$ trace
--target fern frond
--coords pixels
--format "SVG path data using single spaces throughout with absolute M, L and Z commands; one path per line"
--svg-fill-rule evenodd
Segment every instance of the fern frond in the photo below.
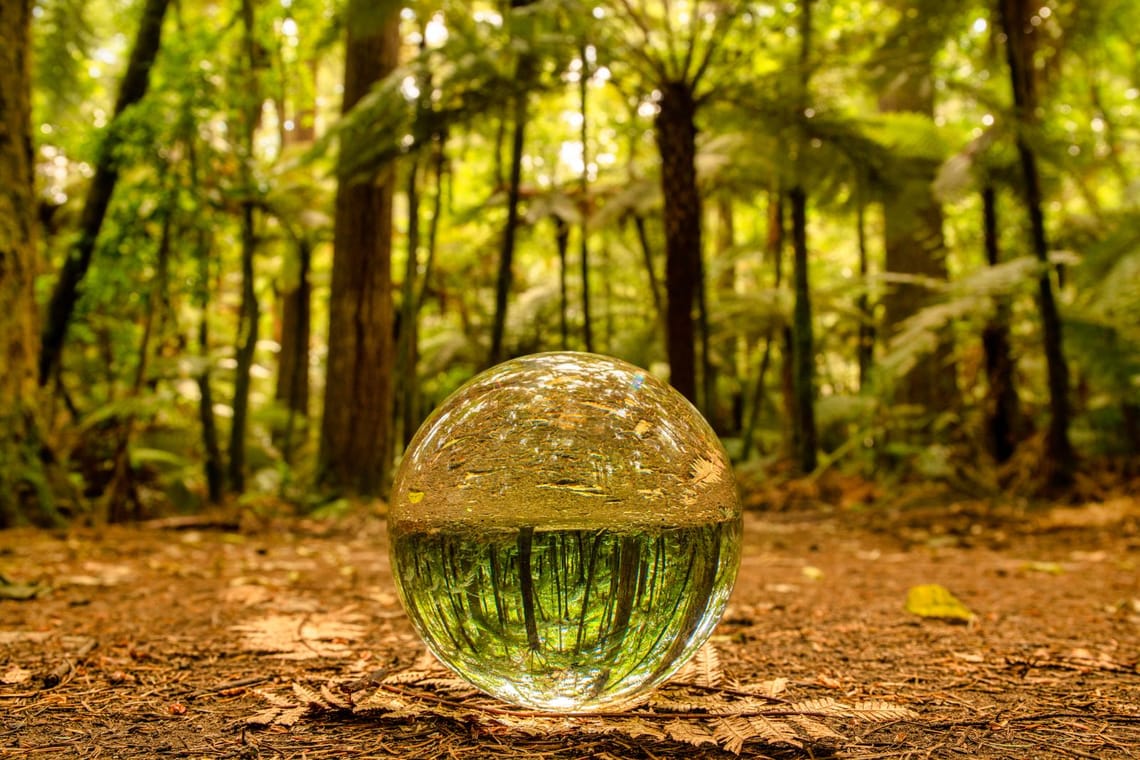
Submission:
M 790 714 L 797 714 L 802 713 L 816 716 L 839 717 L 849 718 L 854 716 L 851 707 L 832 698 L 815 698 L 794 703 L 789 709 Z
M 417 684 L 422 682 L 426 679 L 434 678 L 440 675 L 438 671 L 434 671 L 414 669 L 408 669 L 395 672 L 390 674 L 383 678 L 382 683 L 387 684 L 398 685 Z
M 356 701 L 352 709 L 354 713 L 359 714 L 373 712 L 392 712 L 406 706 L 406 701 L 394 694 L 383 689 L 377 689 L 362 700 Z
M 322 710 L 329 710 L 333 709 L 331 704 L 325 701 L 321 694 L 295 681 L 292 685 L 293 693 L 301 703 L 303 705 Z
M 699 722 L 693 721 L 673 720 L 665 725 L 664 729 L 669 738 L 675 741 L 686 743 L 695 746 L 700 746 L 705 744 L 718 745 L 716 738 L 706 727 Z
M 320 695 L 324 702 L 332 707 L 343 710 L 349 710 L 352 706 L 350 701 L 347 696 L 331 688 L 330 684 L 326 683 L 321 686 L 320 691 Z
M 452 677 L 429 677 L 418 681 L 417 685 L 432 689 L 434 691 L 456 697 L 476 695 L 480 691 L 467 682 L 461 679 Z
M 825 741 L 844 741 L 845 737 L 824 724 L 810 717 L 797 715 L 788 719 L 801 729 L 804 735 L 809 739 L 816 742 Z
M 276 707 L 271 707 L 246 718 L 245 725 L 252 726 L 271 726 L 278 717 L 283 711 L 281 708 Z
M 596 734 L 621 734 L 632 739 L 647 738 L 658 741 L 666 740 L 667 734 L 663 730 L 649 721 L 637 716 L 625 718 L 589 719 L 581 721 L 578 728 L 585 733 Z
M 648 705 L 652 710 L 665 712 L 684 713 L 716 712 L 729 705 L 720 694 L 695 694 L 691 692 L 678 689 L 662 689 L 652 694 L 649 699 Z
M 270 725 L 276 725 L 288 728 L 294 726 L 304 715 L 307 711 L 307 707 L 297 707 L 290 709 L 281 711 L 273 720 Z
M 909 708 L 889 702 L 878 700 L 865 700 L 854 703 L 850 708 L 852 714 L 860 719 L 875 722 L 881 722 L 913 719 L 918 717 L 917 713 Z
M 770 719 L 763 716 L 752 716 L 747 719 L 754 736 L 770 744 L 779 744 L 802 748 L 803 743 L 797 733 L 793 730 L 783 720 Z
M 268 703 L 273 707 L 282 709 L 295 707 L 296 703 L 294 700 L 275 693 L 259 689 L 255 689 L 251 692 Z
M 727 751 L 739 755 L 747 741 L 758 736 L 749 719 L 738 717 L 719 718 L 712 723 L 713 735 L 719 744 Z
M 704 687 L 711 688 L 719 686 L 725 677 L 717 653 L 713 644 L 705 644 L 677 673 L 671 681 L 675 683 L 691 683 Z

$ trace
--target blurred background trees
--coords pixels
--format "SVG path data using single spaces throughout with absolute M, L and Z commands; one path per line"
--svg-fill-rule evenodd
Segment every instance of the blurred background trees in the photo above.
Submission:
M 881 480 L 935 480 L 978 493 L 1070 486 L 1096 474 L 1128 472 L 1140 445 L 1140 78 L 1136 3 L 1008 0 L 748 3 L 602 0 L 389 3 L 348 0 L 217 0 L 194 4 L 153 0 L 20 0 L 0 10 L 0 181 L 0 337 L 3 341 L 0 525 L 65 519 L 123 520 L 232 502 L 337 509 L 338 497 L 382 495 L 392 464 L 430 409 L 490 361 L 561 347 L 615 354 L 670 379 L 712 422 L 746 475 L 814 475 L 830 468 Z

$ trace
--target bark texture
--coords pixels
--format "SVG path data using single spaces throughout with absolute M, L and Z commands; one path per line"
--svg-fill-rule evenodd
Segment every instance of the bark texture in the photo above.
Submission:
M 306 418 L 309 412 L 310 394 L 309 374 L 311 326 L 311 295 L 312 287 L 310 275 L 312 254 L 311 245 L 307 239 L 301 237 L 296 242 L 296 254 L 298 258 L 297 282 L 291 283 L 287 291 L 280 294 L 281 306 L 281 329 L 278 374 L 274 398 L 291 412 Z
M 35 485 L 38 462 L 35 450 L 35 365 L 38 347 L 33 286 L 37 267 L 33 148 L 30 133 L 30 40 L 31 0 L 0 3 L 0 108 L 0 305 L 0 400 L 0 529 L 18 523 L 33 511 L 46 507 Z
M 378 496 L 385 484 L 392 407 L 393 311 L 391 288 L 392 212 L 394 173 L 390 166 L 373 179 L 361 181 L 340 170 L 335 209 L 334 253 L 329 314 L 329 340 L 319 463 L 320 481 L 326 487 L 363 496 Z M 343 111 L 348 112 L 373 86 L 397 66 L 399 45 L 398 8 L 385 2 L 382 10 L 365 0 L 351 0 L 347 12 L 347 37 Z M 362 145 L 360 135 L 347 134 L 341 144 L 342 157 L 347 158 Z
M 987 446 L 995 460 L 1000 463 L 1007 461 L 1014 453 L 1019 433 L 1020 404 L 1015 383 L 1015 365 L 1010 344 L 1010 306 L 1008 298 L 1000 298 L 995 306 L 995 314 L 983 330 L 982 337 L 988 386 L 987 403 Z M 1000 261 L 996 199 L 996 191 L 989 185 L 982 192 L 984 241 L 987 264 L 995 267 Z
M 793 284 L 795 296 L 793 323 L 793 390 L 795 402 L 795 427 L 797 431 L 795 438 L 795 457 L 800 474 L 808 474 L 815 470 L 817 463 L 817 435 L 814 411 L 814 341 L 808 270 L 808 257 L 806 233 L 806 194 L 802 187 L 795 187 L 789 193 L 792 219 L 793 259 Z
M 514 96 L 510 172 L 507 193 L 507 216 L 502 240 L 496 284 L 496 298 L 488 365 L 494 365 L 506 359 L 504 346 L 508 303 L 513 277 L 513 262 L 519 219 L 522 162 L 528 113 L 528 84 L 534 63 L 528 53 L 520 56 L 516 69 L 516 81 L 519 87 Z
M 1025 131 L 1035 123 L 1036 95 L 1034 84 L 1032 60 L 1032 29 L 1029 20 L 1033 12 L 1026 0 L 998 0 L 1001 20 L 1006 39 L 1006 48 L 1016 117 L 1020 125 L 1016 142 L 1023 184 L 1024 200 L 1029 218 L 1032 247 L 1035 255 L 1042 264 L 1048 264 L 1049 247 L 1046 233 L 1040 181 L 1035 153 L 1025 137 Z M 1069 399 L 1070 385 L 1068 369 L 1063 350 L 1062 325 L 1053 289 L 1051 268 L 1044 267 L 1038 281 L 1038 306 L 1041 318 L 1043 347 L 1046 359 L 1050 404 L 1050 420 L 1046 438 L 1046 466 L 1045 479 L 1050 487 L 1064 487 L 1072 482 L 1075 458 L 1068 432 L 1071 412 Z
M 694 121 L 696 106 L 691 89 L 685 81 L 664 84 L 655 123 L 655 136 L 662 163 L 661 172 L 664 212 L 666 259 L 665 285 L 666 295 L 666 342 L 671 384 L 692 403 L 697 404 L 695 333 L 693 311 L 701 269 L 701 201 L 696 182 L 696 129 Z
M 931 186 L 936 166 L 913 166 L 884 197 L 885 270 L 892 274 L 939 281 L 948 279 L 941 207 L 933 197 Z M 952 408 L 959 398 L 950 332 L 945 331 L 938 339 L 933 355 L 921 361 L 897 381 L 895 399 L 902 403 L 921 406 L 933 412 Z M 933 76 L 927 65 L 900 73 L 880 99 L 880 109 L 885 112 L 912 112 L 933 116 Z M 893 283 L 883 297 L 885 332 L 889 340 L 902 322 L 932 303 L 935 297 L 928 287 L 916 283 Z

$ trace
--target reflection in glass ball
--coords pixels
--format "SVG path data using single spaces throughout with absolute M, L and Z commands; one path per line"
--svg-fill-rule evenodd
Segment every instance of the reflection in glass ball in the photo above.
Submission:
M 396 475 L 389 516 L 392 569 L 406 611 L 429 647 L 441 661 L 480 689 L 511 703 L 547 710 L 595 710 L 626 702 L 668 678 L 706 641 L 723 611 L 740 565 L 741 510 L 727 456 L 709 425 L 681 395 L 641 369 L 610 357 L 561 351 L 507 361 L 477 376 L 449 397 L 417 432 Z

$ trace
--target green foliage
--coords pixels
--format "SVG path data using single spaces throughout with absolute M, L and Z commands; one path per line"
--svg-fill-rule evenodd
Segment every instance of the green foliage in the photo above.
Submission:
M 791 316 L 787 220 L 781 247 L 767 207 L 795 181 L 807 186 L 823 466 L 880 467 L 886 462 L 941 478 L 985 412 L 980 332 L 1006 302 L 1026 414 L 1037 415 L 1045 386 L 1033 300 L 1041 267 L 1028 253 L 1005 60 L 993 39 L 992 6 L 975 2 L 814 2 L 809 99 L 802 92 L 796 5 L 544 0 L 513 10 L 491 3 L 415 4 L 404 13 L 402 65 L 343 117 L 339 106 L 346 3 L 330 0 L 257 3 L 256 71 L 243 70 L 238 3 L 179 4 L 167 23 L 149 94 L 106 131 L 138 4 L 113 0 L 39 0 L 35 28 L 38 187 L 52 209 L 43 244 L 53 272 L 69 247 L 93 161 L 104 144 L 113 148 L 120 179 L 70 331 L 61 383 L 73 410 L 53 422 L 62 441 L 97 440 L 102 430 L 133 426 L 128 462 L 138 478 L 152 477 L 180 509 L 199 507 L 205 489 L 198 378 L 209 372 L 216 420 L 224 440 L 232 398 L 242 203 L 252 200 L 258 212 L 257 294 L 266 306 L 254 368 L 249 463 L 256 488 L 303 500 L 316 457 L 318 418 L 293 420 L 299 437 L 288 465 L 278 447 L 290 414 L 274 397 L 284 295 L 297 287 L 301 242 L 311 251 L 313 395 L 322 385 L 337 160 L 351 181 L 372 181 L 394 161 L 399 176 L 393 268 L 398 286 L 407 252 L 407 182 L 414 159 L 419 200 L 419 371 L 396 382 L 418 386 L 422 416 L 483 365 L 489 340 L 497 254 L 505 215 L 504 182 L 517 58 L 537 60 L 524 155 L 519 234 L 506 344 L 513 353 L 560 348 L 584 347 L 580 237 L 585 226 L 595 347 L 667 374 L 659 310 L 648 283 L 664 294 L 665 229 L 654 120 L 662 83 L 682 79 L 698 85 L 698 180 L 704 203 L 704 253 L 714 414 L 726 437 L 741 438 L 747 413 L 757 404 L 755 438 L 771 458 L 786 450 L 782 333 Z M 1127 451 L 1123 407 L 1140 402 L 1140 213 L 1136 209 L 1140 94 L 1136 89 L 1135 3 L 1056 0 L 1035 33 L 1040 114 L 1023 135 L 1041 158 L 1049 237 L 1065 278 L 1059 294 L 1086 452 Z M 856 352 L 860 321 L 878 326 L 881 295 L 899 279 L 883 271 L 883 197 L 937 171 L 951 282 L 919 282 L 936 296 L 891 339 L 876 336 L 873 373 L 860 390 Z M 967 408 L 923 441 L 897 435 L 925 412 L 884 405 L 889 388 L 949 334 Z M 935 114 L 879 113 L 879 100 L 901 77 L 930 76 Z M 985 267 L 978 190 L 997 191 L 999 267 Z M 264 101 L 252 157 L 241 146 L 239 113 L 253 91 Z M 560 270 L 554 218 L 570 224 L 565 272 Z M 868 276 L 860 276 L 855 214 L 862 214 Z M 587 76 L 586 145 L 582 146 L 580 83 Z M 332 158 L 347 136 L 361 149 Z M 755 385 L 766 346 L 769 354 L 762 386 Z M 44 275 L 37 291 L 46 296 L 54 278 Z

